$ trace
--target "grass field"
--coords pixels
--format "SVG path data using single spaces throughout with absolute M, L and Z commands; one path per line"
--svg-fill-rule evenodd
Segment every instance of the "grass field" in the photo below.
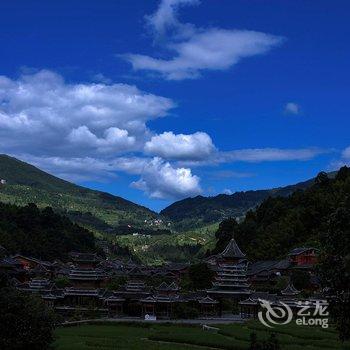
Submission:
M 248 349 L 250 344 L 249 339 L 250 333 L 254 331 L 257 335 L 259 340 L 265 340 L 269 335 L 269 330 L 257 322 L 250 322 L 243 324 L 217 325 L 220 330 L 218 334 L 203 331 L 199 325 L 188 326 L 184 325 L 166 324 L 119 324 L 83 325 L 56 329 L 55 350 L 71 350 L 114 349 L 123 350 L 127 349 L 138 350 L 152 350 L 156 349 L 163 350 L 196 349 L 227 349 L 231 350 Z M 315 328 L 292 325 L 278 327 L 274 329 L 282 349 L 289 350 L 315 350 L 350 349 L 350 343 L 341 344 L 337 338 L 337 333 L 332 329 Z

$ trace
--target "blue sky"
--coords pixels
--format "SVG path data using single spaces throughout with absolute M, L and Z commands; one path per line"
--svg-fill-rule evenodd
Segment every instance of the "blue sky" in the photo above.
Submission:
M 131 0 L 111 1 L 23 1 L 13 0 L 0 3 L 0 152 L 11 154 L 34 164 L 52 173 L 86 186 L 110 192 L 157 210 L 178 199 L 199 194 L 207 195 L 287 185 L 310 178 L 322 170 L 331 170 L 350 162 L 349 113 L 350 49 L 348 43 L 350 32 L 348 17 L 350 6 L 348 1 L 295 1 L 171 0 L 143 1 Z

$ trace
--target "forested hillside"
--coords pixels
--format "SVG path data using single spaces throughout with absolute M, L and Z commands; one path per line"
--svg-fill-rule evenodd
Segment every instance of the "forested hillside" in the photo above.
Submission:
M 127 233 L 144 230 L 148 233 L 157 232 L 154 228 L 145 224 L 145 220 L 150 223 L 159 218 L 158 214 L 146 208 L 119 197 L 110 194 L 81 187 L 53 176 L 31 165 L 8 156 L 4 155 L 0 155 L 0 179 L 6 180 L 6 184 L 0 185 L 0 201 L 23 206 L 29 203 L 34 203 L 43 208 L 48 206 L 52 207 L 56 211 L 66 215 L 74 221 L 84 226 L 94 230 L 119 234 Z M 157 228 L 164 229 L 160 224 Z
M 67 218 L 54 213 L 51 208 L 39 209 L 35 204 L 30 204 L 24 207 L 0 203 L 0 245 L 4 247 L 10 254 L 19 253 L 46 260 L 65 259 L 70 251 L 74 250 L 79 251 L 96 251 L 94 235 L 87 230 L 73 223 Z
M 250 209 L 254 208 L 269 196 L 276 197 L 280 196 L 285 197 L 299 189 L 305 189 L 313 184 L 314 178 L 307 181 L 285 187 L 261 190 L 241 192 L 237 192 L 231 195 L 222 194 L 211 197 L 198 196 L 193 198 L 188 198 L 174 203 L 161 211 L 161 214 L 174 222 L 175 226 L 179 231 L 188 230 L 216 223 L 230 217 L 239 217 L 243 215 Z
M 320 246 L 321 237 L 328 229 L 330 219 L 335 212 L 341 209 L 350 212 L 350 168 L 342 167 L 334 179 L 328 177 L 327 173 L 320 173 L 311 187 L 305 190 L 299 190 L 287 197 L 269 197 L 254 211 L 249 211 L 242 223 L 238 224 L 233 220 L 228 220 L 222 223 L 216 235 L 218 239 L 216 252 L 220 250 L 232 236 L 233 232 L 239 245 L 251 260 L 268 259 L 274 259 L 285 256 L 292 248 L 299 246 Z

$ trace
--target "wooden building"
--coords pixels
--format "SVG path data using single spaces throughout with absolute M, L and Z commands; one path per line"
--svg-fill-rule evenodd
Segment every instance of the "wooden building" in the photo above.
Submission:
M 213 286 L 210 290 L 207 290 L 208 295 L 214 298 L 219 298 L 221 299 L 226 298 L 239 300 L 251 294 L 250 287 L 247 276 L 247 268 L 248 262 L 245 256 L 238 246 L 235 240 L 232 238 L 222 253 L 217 256 L 217 261 L 216 274 Z
M 296 248 L 291 251 L 288 255 L 292 265 L 295 268 L 308 269 L 313 268 L 316 264 L 318 260 L 317 258 L 318 254 L 318 249 L 310 247 L 309 248 L 303 247 L 299 247 L 301 248 Z

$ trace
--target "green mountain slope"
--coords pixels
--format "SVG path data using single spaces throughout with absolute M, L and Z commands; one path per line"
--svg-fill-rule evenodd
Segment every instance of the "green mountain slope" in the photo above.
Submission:
M 187 230 L 219 222 L 229 217 L 239 217 L 243 215 L 250 209 L 254 208 L 264 200 L 269 197 L 277 197 L 279 196 L 286 197 L 299 189 L 305 189 L 313 185 L 314 179 L 296 184 L 284 187 L 265 190 L 261 190 L 241 192 L 237 192 L 231 195 L 222 194 L 212 197 L 207 197 L 199 196 L 192 198 L 188 198 L 174 203 L 162 210 L 160 214 L 174 222 L 178 230 Z
M 129 233 L 137 231 L 151 233 L 155 232 L 149 223 L 159 218 L 158 214 L 144 207 L 119 197 L 110 194 L 81 187 L 53 176 L 31 165 L 6 155 L 0 155 L 0 179 L 6 180 L 6 184 L 0 185 L 0 201 L 23 206 L 29 203 L 34 203 L 41 207 L 51 206 L 57 211 L 65 214 L 74 221 L 94 230 L 102 232 L 110 232 L 118 234 Z M 162 229 L 161 225 L 157 228 Z
M 342 231 L 334 231 L 329 225 L 333 222 L 338 221 L 339 226 L 348 225 L 350 209 L 350 168 L 342 167 L 334 178 L 329 178 L 326 173 L 320 173 L 316 178 L 313 185 L 303 191 L 297 191 L 287 197 L 268 198 L 261 203 L 255 211 L 249 211 L 243 221 L 238 224 L 230 220 L 224 221 L 216 235 L 218 239 L 217 246 L 213 253 L 220 251 L 228 242 L 234 233 L 235 239 L 240 247 L 247 255 L 250 260 L 272 259 L 283 258 L 292 248 L 312 246 L 320 249 L 327 236 L 326 232 L 331 233 L 336 244 L 340 246 L 339 254 L 349 255 L 349 251 L 343 250 L 348 246 L 346 240 L 341 241 Z M 349 242 L 350 236 L 346 238 Z

